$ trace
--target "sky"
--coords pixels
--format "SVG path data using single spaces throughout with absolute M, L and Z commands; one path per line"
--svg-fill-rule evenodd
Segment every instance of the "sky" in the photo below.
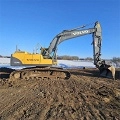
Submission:
M 48 47 L 50 43 L 56 35 L 63 31 L 63 30 L 67 30 L 75 28 L 79 26 L 86 25 L 90 25 L 86 28 L 93 28 L 96 21 L 100 22 L 102 29 L 102 37 L 101 58 L 110 59 L 114 57 L 120 57 L 120 0 L 0 0 L 0 55 L 9 56 L 16 51 L 16 45 L 20 50 L 29 52 L 33 53 L 33 51 L 37 51 L 41 47 Z M 61 56 L 62 55 L 78 56 L 80 58 L 93 57 L 93 47 L 91 44 L 93 39 L 91 34 L 67 40 L 58 45 L 57 55 Z

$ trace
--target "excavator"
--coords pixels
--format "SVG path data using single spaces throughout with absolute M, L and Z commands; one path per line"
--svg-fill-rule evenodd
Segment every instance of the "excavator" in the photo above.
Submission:
M 19 78 L 28 79 L 35 79 L 33 78 L 40 79 L 69 79 L 71 75 L 69 71 L 68 70 L 56 67 L 53 67 L 57 65 L 57 46 L 62 42 L 66 40 L 90 34 L 92 34 L 93 40 L 92 44 L 93 46 L 93 52 L 94 64 L 98 69 L 100 72 L 100 76 L 112 78 L 114 78 L 115 72 L 116 71 L 111 68 L 115 68 L 114 67 L 105 63 L 105 60 L 103 60 L 99 57 L 101 57 L 101 47 L 102 35 L 102 31 L 100 23 L 97 20 L 94 24 L 94 27 L 92 28 L 85 29 L 86 26 L 84 26 L 68 30 L 64 30 L 60 33 L 55 36 L 51 42 L 48 48 L 43 48 L 41 47 L 40 51 L 42 52 L 38 53 L 30 53 L 25 51 L 17 50 L 12 54 L 11 53 L 11 58 L 10 62 L 11 66 L 27 66 L 27 67 L 20 70 L 13 71 L 10 75 L 10 79 L 21 79 Z

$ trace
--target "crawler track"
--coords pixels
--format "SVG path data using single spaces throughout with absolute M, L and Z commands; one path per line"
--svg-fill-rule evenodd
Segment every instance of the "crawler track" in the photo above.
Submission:
M 13 80 L 20 79 L 50 79 L 48 80 L 53 79 L 69 79 L 70 77 L 70 73 L 66 70 L 61 69 L 57 68 L 47 67 L 40 68 L 42 67 L 32 67 L 30 68 L 25 68 L 21 70 L 17 70 L 12 72 L 10 75 L 10 79 L 12 80 L 15 79 Z

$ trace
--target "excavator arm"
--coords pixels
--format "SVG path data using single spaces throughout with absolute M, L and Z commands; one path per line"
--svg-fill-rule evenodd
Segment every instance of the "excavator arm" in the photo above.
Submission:
M 102 35 L 102 31 L 100 23 L 98 22 L 99 21 L 95 22 L 94 28 L 84 29 L 80 30 L 82 29 L 78 28 L 70 30 L 65 30 L 60 33 L 61 34 L 56 35 L 52 41 L 47 49 L 43 50 L 42 55 L 45 56 L 49 57 L 52 52 L 54 56 L 53 56 L 56 60 L 56 55 L 57 47 L 60 43 L 66 40 L 71 39 L 77 37 L 83 36 L 85 35 L 92 34 L 93 38 L 93 43 L 92 41 L 93 46 L 93 50 L 94 64 L 99 69 L 101 77 L 102 76 L 107 77 L 111 77 L 115 79 L 115 68 L 113 66 L 109 65 L 106 64 L 104 59 L 103 61 L 101 58 L 101 47 Z

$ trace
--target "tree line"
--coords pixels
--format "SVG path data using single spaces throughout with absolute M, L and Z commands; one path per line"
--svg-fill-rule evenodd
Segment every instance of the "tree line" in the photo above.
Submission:
M 74 56 L 64 55 L 62 56 L 57 56 L 57 59 L 60 60 L 92 60 L 94 59 L 90 57 L 84 58 L 79 58 L 78 56 Z
M 79 57 L 77 56 L 72 56 L 65 55 L 61 56 L 57 56 L 57 59 L 62 60 L 79 60 Z
M 115 63 L 118 62 L 120 62 L 120 57 L 113 57 L 112 61 Z
M 61 56 L 57 56 L 57 59 L 60 60 L 93 60 L 93 58 L 92 57 L 80 58 L 78 56 L 74 56 L 65 55 Z M 117 63 L 115 62 L 120 62 L 120 57 L 112 57 L 114 58 L 110 59 L 112 62 Z

